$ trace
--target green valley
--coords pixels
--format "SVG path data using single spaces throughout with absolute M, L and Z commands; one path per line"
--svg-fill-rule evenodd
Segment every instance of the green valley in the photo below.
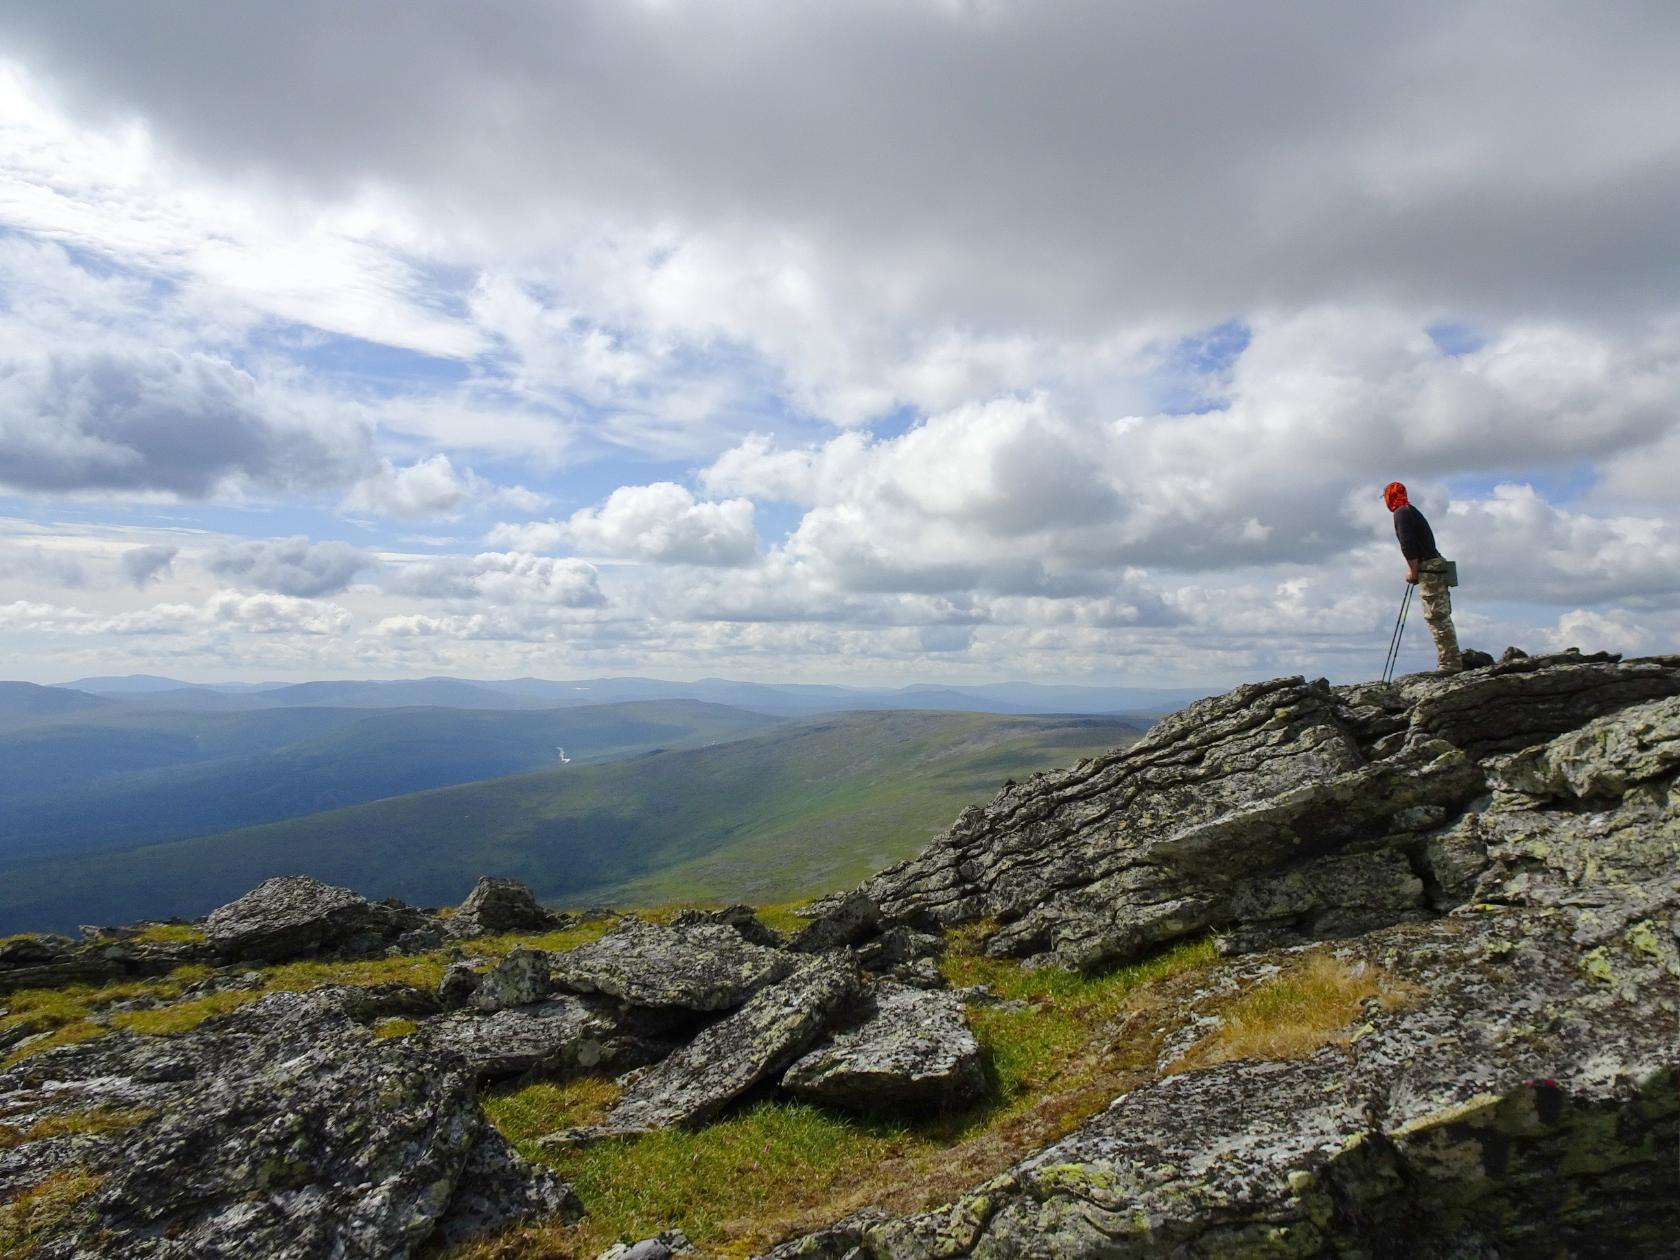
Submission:
M 8 869 L 0 894 L 0 932 L 203 913 L 274 874 L 303 872 L 377 897 L 396 896 L 421 905 L 458 901 L 479 872 L 520 878 L 553 904 L 792 898 L 837 888 L 917 851 L 966 805 L 987 800 L 1006 779 L 1060 766 L 1136 738 L 1138 726 L 1120 719 L 902 711 L 830 715 L 782 724 L 769 732 L 702 747 L 664 750 L 597 765 L 579 764 L 395 797 L 282 821 L 159 844 L 37 861 Z

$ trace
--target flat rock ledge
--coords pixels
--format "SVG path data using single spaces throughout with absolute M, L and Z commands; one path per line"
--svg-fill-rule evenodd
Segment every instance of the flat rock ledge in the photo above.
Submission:
M 924 1109 L 958 1104 L 978 1098 L 986 1088 L 980 1045 L 967 1025 L 961 1000 L 954 995 L 885 983 L 879 986 L 868 1002 L 862 1022 L 839 1033 L 795 1062 L 781 1079 L 784 1090 L 797 1097 L 867 1111 L 890 1107 Z
M 630 1006 L 712 1012 L 738 1008 L 761 989 L 787 976 L 801 960 L 783 951 L 748 941 L 734 926 L 715 922 L 687 922 L 662 926 L 632 919 L 598 940 L 552 957 L 551 969 L 555 985 L 577 993 L 598 993 L 614 996 Z

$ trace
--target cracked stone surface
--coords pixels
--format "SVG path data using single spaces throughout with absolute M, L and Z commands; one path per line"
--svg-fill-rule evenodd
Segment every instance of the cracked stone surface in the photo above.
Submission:
M 759 992 L 744 1007 L 711 1026 L 660 1063 L 627 1077 L 622 1095 L 601 1125 L 565 1131 L 544 1141 L 571 1142 L 698 1124 L 712 1117 L 751 1088 L 777 1074 L 821 1034 L 831 1017 L 858 992 L 859 976 L 855 960 L 841 953 L 808 960 L 786 979 Z
M 1680 1097 L 1680 698 L 1680 662 L 1520 658 L 1485 678 L 1403 680 L 1397 688 L 1344 688 L 1350 742 L 1402 762 L 1407 748 L 1437 748 L 1445 732 L 1463 740 L 1484 787 L 1454 810 L 1389 817 L 1383 844 L 1359 844 L 1352 852 L 1377 859 L 1399 834 L 1421 835 L 1426 893 L 1450 912 L 1409 922 L 1411 903 L 1397 896 L 1387 910 L 1401 921 L 1330 943 L 1266 956 L 1269 969 L 1307 948 L 1330 949 L 1350 967 L 1378 967 L 1413 996 L 1393 1011 L 1370 1001 L 1351 1039 L 1291 1060 L 1240 1060 L 1159 1077 L 1120 1097 L 1073 1132 L 943 1208 L 906 1217 L 855 1218 L 770 1253 L 874 1260 L 945 1257 L 1333 1257 L 1675 1256 L 1680 1253 Z M 1323 895 L 1274 882 L 1265 901 L 1252 892 L 1254 923 Z M 1353 863 L 1338 882 L 1354 890 L 1368 871 L 1374 894 L 1402 878 Z M 1500 679 L 1513 680 L 1531 706 L 1495 703 Z M 1261 695 L 1239 704 L 1212 702 L 1204 712 L 1229 719 Z M 1055 810 L 1031 817 L 1016 805 L 1017 826 L 1031 828 Z M 1283 744 L 1298 744 L 1303 730 L 1279 724 Z M 1298 695 L 1303 684 L 1287 682 L 1266 696 Z M 1161 1066 L 1186 1046 L 1170 1044 Z
M 869 999 L 862 1022 L 839 1033 L 795 1062 L 782 1079 L 783 1088 L 796 1096 L 867 1111 L 889 1106 L 927 1108 L 977 1098 L 984 1090 L 980 1045 L 967 1025 L 961 1000 L 951 994 L 883 983 Z
M 1352 934 L 1435 914 L 1462 884 L 1446 883 L 1429 863 L 1431 837 L 1489 793 L 1485 766 L 1498 753 L 1541 742 L 1642 702 L 1680 694 L 1680 670 L 1674 657 L 1625 661 L 1567 655 L 1519 659 L 1464 674 L 1340 688 L 1296 678 L 1243 686 L 1166 718 L 1134 746 L 1008 788 L 985 807 L 972 807 L 923 854 L 868 881 L 829 924 L 819 919 L 801 934 L 857 933 L 873 906 L 883 922 L 935 927 L 994 917 L 1003 923 L 986 947 L 992 953 L 1085 968 L 1133 958 L 1161 945 L 1215 928 L 1230 931 L 1230 948 L 1251 949 Z
M 151 1115 L 126 1133 L 19 1145 L 0 1162 L 0 1194 L 36 1183 L 55 1169 L 77 1164 L 103 1176 L 102 1185 L 34 1253 L 37 1260 L 100 1257 L 407 1257 L 427 1243 L 471 1237 L 531 1216 L 576 1212 L 570 1189 L 522 1160 L 482 1117 L 471 1075 L 460 1061 L 407 1038 L 375 1039 L 365 1023 L 427 1003 L 429 996 L 396 985 L 386 990 L 331 989 L 271 995 L 188 1033 L 161 1038 L 122 1033 L 42 1053 L 0 1074 L 0 1111 L 13 1126 L 94 1106 L 144 1107 Z
M 740 1006 L 761 989 L 787 976 L 801 959 L 784 951 L 750 942 L 733 925 L 709 921 L 659 925 L 630 920 L 601 939 L 549 957 L 554 984 L 577 993 L 600 993 L 617 997 L 629 1005 L 650 1008 L 679 1008 L 702 1012 L 728 1010 Z

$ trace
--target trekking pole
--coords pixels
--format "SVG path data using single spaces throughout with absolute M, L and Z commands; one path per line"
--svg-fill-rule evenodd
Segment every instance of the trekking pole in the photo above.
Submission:
M 1385 663 L 1382 681 L 1386 683 L 1391 682 L 1396 665 L 1411 601 L 1416 587 L 1409 582 L 1405 588 L 1402 601 Z

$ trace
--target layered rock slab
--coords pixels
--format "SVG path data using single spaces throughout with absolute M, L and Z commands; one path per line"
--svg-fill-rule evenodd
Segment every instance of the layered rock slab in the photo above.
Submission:
M 788 975 L 801 959 L 781 950 L 751 943 L 734 926 L 713 922 L 689 922 L 662 926 L 632 919 L 604 937 L 565 952 L 550 955 L 550 969 L 555 985 L 574 992 L 606 994 L 638 1007 L 715 1012 L 739 1007 L 758 991 Z
M 919 857 L 879 875 L 801 935 L 858 938 L 868 920 L 934 927 L 993 917 L 1002 924 L 986 945 L 991 953 L 1086 967 L 1132 958 L 1167 942 L 1213 928 L 1228 930 L 1233 948 L 1259 948 L 1357 933 L 1434 914 L 1467 892 L 1461 880 L 1450 889 L 1428 860 L 1429 839 L 1488 793 L 1483 764 L 1501 750 L 1535 743 L 1654 697 L 1680 695 L 1680 658 L 1590 659 L 1569 655 L 1520 660 L 1451 677 L 1407 678 L 1396 684 L 1338 688 L 1297 678 L 1241 687 L 1163 720 L 1133 747 L 1008 788 L 984 808 L 972 808 Z
M 1668 1256 L 1680 1253 L 1680 1199 L 1672 1155 L 1680 1146 L 1680 1051 L 1673 1037 L 1680 1015 L 1680 700 L 1636 702 L 1514 754 L 1482 759 L 1491 794 L 1429 838 L 1431 864 L 1460 863 L 1475 900 L 1438 920 L 1383 929 L 1333 947 L 1349 968 L 1378 968 L 1407 999 L 1397 1011 L 1371 1005 L 1350 1040 L 1289 1061 L 1244 1060 L 1162 1077 L 1126 1095 L 1067 1137 L 940 1211 L 870 1222 L 777 1249 L 777 1254 L 893 1257 L 1423 1256 Z
M 379 952 L 409 933 L 429 931 L 441 939 L 441 930 L 434 919 L 410 907 L 372 903 L 350 889 L 328 885 L 308 876 L 286 876 L 270 879 L 236 900 L 215 910 L 203 921 L 206 944 L 218 956 L 229 961 L 280 961 L 323 952 L 351 956 Z
M 306 994 L 274 994 L 185 1035 L 143 1038 L 124 1033 L 44 1053 L 0 1075 L 0 1107 L 18 1119 L 105 1106 L 141 1107 L 148 1116 L 132 1131 L 68 1153 L 27 1144 L 14 1151 L 9 1174 L 15 1186 L 39 1179 L 72 1159 L 104 1178 L 98 1189 L 34 1254 L 43 1260 L 74 1257 L 400 1257 L 435 1239 L 454 1239 L 498 1228 L 525 1217 L 576 1210 L 568 1187 L 525 1163 L 487 1123 L 477 1105 L 472 1077 L 458 1061 L 404 1038 L 376 1039 L 359 1022 L 389 1010 L 410 1010 L 414 996 L 327 988 Z
M 590 1000 L 564 994 L 534 1004 L 499 1010 L 487 1015 L 463 1011 L 426 1022 L 416 1035 L 422 1043 L 460 1059 L 481 1082 L 533 1074 L 562 1077 L 613 1066 L 621 1070 L 660 1058 L 670 1047 L 625 1026 L 615 1013 Z
M 961 1000 L 954 995 L 883 983 L 870 997 L 861 1022 L 798 1059 L 782 1077 L 782 1087 L 796 1097 L 862 1110 L 890 1107 L 925 1109 L 979 1098 L 985 1087 L 980 1045 L 966 1023 Z
M 855 960 L 840 953 L 808 960 L 788 978 L 759 992 L 744 1007 L 714 1024 L 657 1064 L 625 1078 L 625 1089 L 601 1125 L 563 1131 L 542 1140 L 548 1144 L 565 1144 L 703 1123 L 762 1082 L 771 1079 L 822 1033 L 832 1016 L 858 994 L 859 978 Z

